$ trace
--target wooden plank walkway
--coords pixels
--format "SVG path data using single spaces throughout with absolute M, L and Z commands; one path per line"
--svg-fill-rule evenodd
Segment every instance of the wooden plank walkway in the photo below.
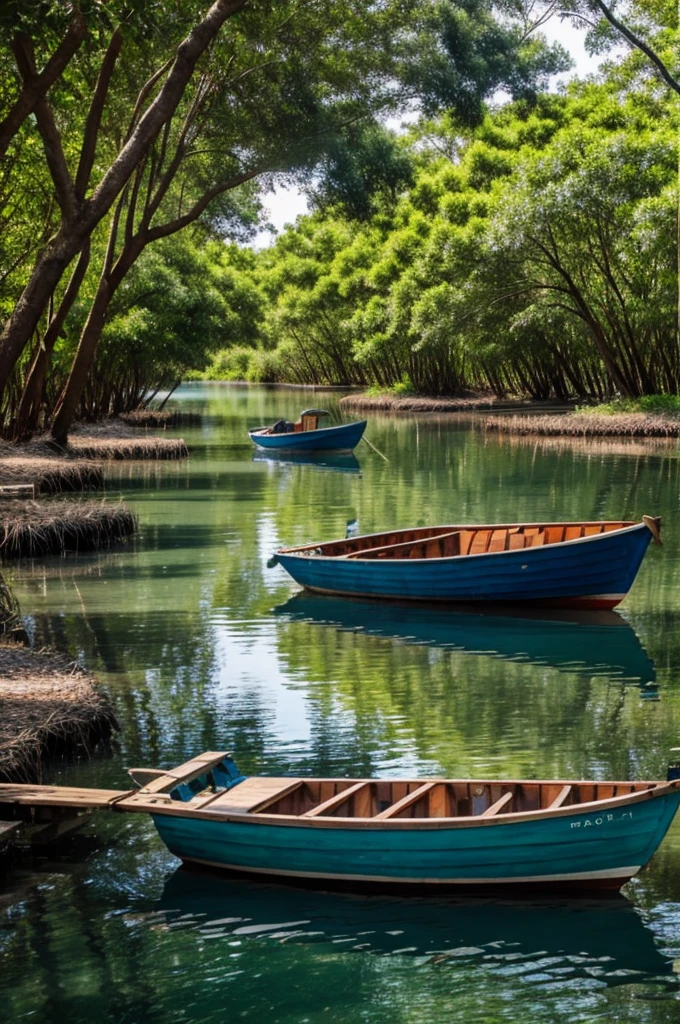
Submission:
M 10 784 L 0 784 L 0 805 L 13 805 L 72 808 L 78 810 L 112 807 L 118 800 L 132 794 L 134 790 L 123 791 L 72 787 Z

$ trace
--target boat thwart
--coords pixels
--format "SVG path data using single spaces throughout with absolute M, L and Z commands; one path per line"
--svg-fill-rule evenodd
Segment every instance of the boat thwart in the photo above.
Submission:
M 543 605 L 612 609 L 623 600 L 632 585 L 650 541 L 660 542 L 660 520 L 646 515 L 640 522 L 618 521 L 440 526 L 406 529 L 279 549 L 276 559 L 295 580 L 309 590 L 337 595 L 423 601 L 466 602 L 539 602 Z

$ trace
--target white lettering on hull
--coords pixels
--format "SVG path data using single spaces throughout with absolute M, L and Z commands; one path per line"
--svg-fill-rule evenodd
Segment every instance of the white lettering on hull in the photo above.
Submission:
M 591 819 L 585 819 L 581 821 L 570 822 L 570 828 L 585 828 L 595 826 L 600 826 L 615 821 L 629 820 L 633 818 L 633 811 L 625 811 L 618 815 L 607 813 Z

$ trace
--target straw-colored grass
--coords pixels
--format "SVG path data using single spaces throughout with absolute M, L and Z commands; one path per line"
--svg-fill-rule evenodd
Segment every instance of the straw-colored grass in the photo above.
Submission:
M 178 460 L 188 457 L 189 451 L 183 439 L 151 437 L 145 436 L 122 437 L 90 436 L 74 434 L 69 442 L 68 451 L 75 458 L 107 460 Z
M 604 415 L 578 413 L 574 414 L 547 416 L 536 415 L 512 416 L 490 416 L 485 419 L 486 430 L 503 433 L 524 435 L 559 436 L 579 438 L 600 437 L 675 438 L 680 437 L 680 420 L 665 416 L 639 413 Z
M 0 641 L 0 780 L 14 782 L 40 782 L 45 757 L 62 752 L 89 752 L 100 741 L 108 737 L 116 724 L 110 702 L 98 689 L 94 680 L 66 655 L 50 651 L 36 651 L 17 644 Z
M 358 410 L 421 412 L 472 412 L 478 410 L 498 409 L 502 408 L 519 409 L 527 404 L 517 400 L 499 399 L 492 394 L 467 397 L 403 396 L 386 393 L 373 395 L 360 393 L 348 395 L 342 398 L 338 404 L 346 410 Z
M 102 489 L 105 484 L 101 467 L 95 462 L 58 456 L 45 442 L 34 442 L 24 445 L 15 445 L 0 440 L 0 486 L 12 486 L 21 484 L 32 485 L 36 494 L 51 494 Z
M 129 536 L 137 530 L 137 517 L 122 504 L 85 501 L 37 501 L 8 500 L 0 503 L 0 558 L 31 557 L 101 549 Z
M 606 437 L 587 437 L 567 435 L 563 436 L 548 436 L 537 434 L 518 434 L 494 432 L 487 435 L 489 444 L 493 442 L 517 447 L 522 446 L 547 451 L 563 451 L 590 457 L 608 456 L 648 457 L 652 454 L 666 455 L 676 450 L 675 438 L 630 438 L 618 436 Z
M 200 426 L 202 422 L 202 417 L 200 413 L 175 410 L 162 410 L 146 409 L 120 414 L 119 420 L 132 427 L 140 428 L 159 427 L 166 428 L 182 426 Z

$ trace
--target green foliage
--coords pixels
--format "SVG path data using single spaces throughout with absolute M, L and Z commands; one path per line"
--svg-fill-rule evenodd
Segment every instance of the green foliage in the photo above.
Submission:
M 475 388 L 547 398 L 587 397 L 601 401 L 615 391 L 631 396 L 680 391 L 680 357 L 676 327 L 676 112 L 656 87 L 620 88 L 616 80 L 572 86 L 568 94 L 521 101 L 485 115 L 478 129 L 464 137 L 447 117 L 412 131 L 414 182 L 389 209 L 376 207 L 369 220 L 339 216 L 337 208 L 304 218 L 257 257 L 251 273 L 268 302 L 257 347 L 276 350 L 278 379 L 365 385 L 379 392 L 406 386 L 425 393 L 462 393 Z M 456 153 L 455 164 L 441 154 L 449 149 Z
M 577 406 L 575 411 L 577 414 L 610 416 L 622 413 L 646 413 L 673 416 L 680 415 L 680 395 L 665 394 L 644 395 L 636 399 L 618 398 L 611 401 L 592 406 Z

